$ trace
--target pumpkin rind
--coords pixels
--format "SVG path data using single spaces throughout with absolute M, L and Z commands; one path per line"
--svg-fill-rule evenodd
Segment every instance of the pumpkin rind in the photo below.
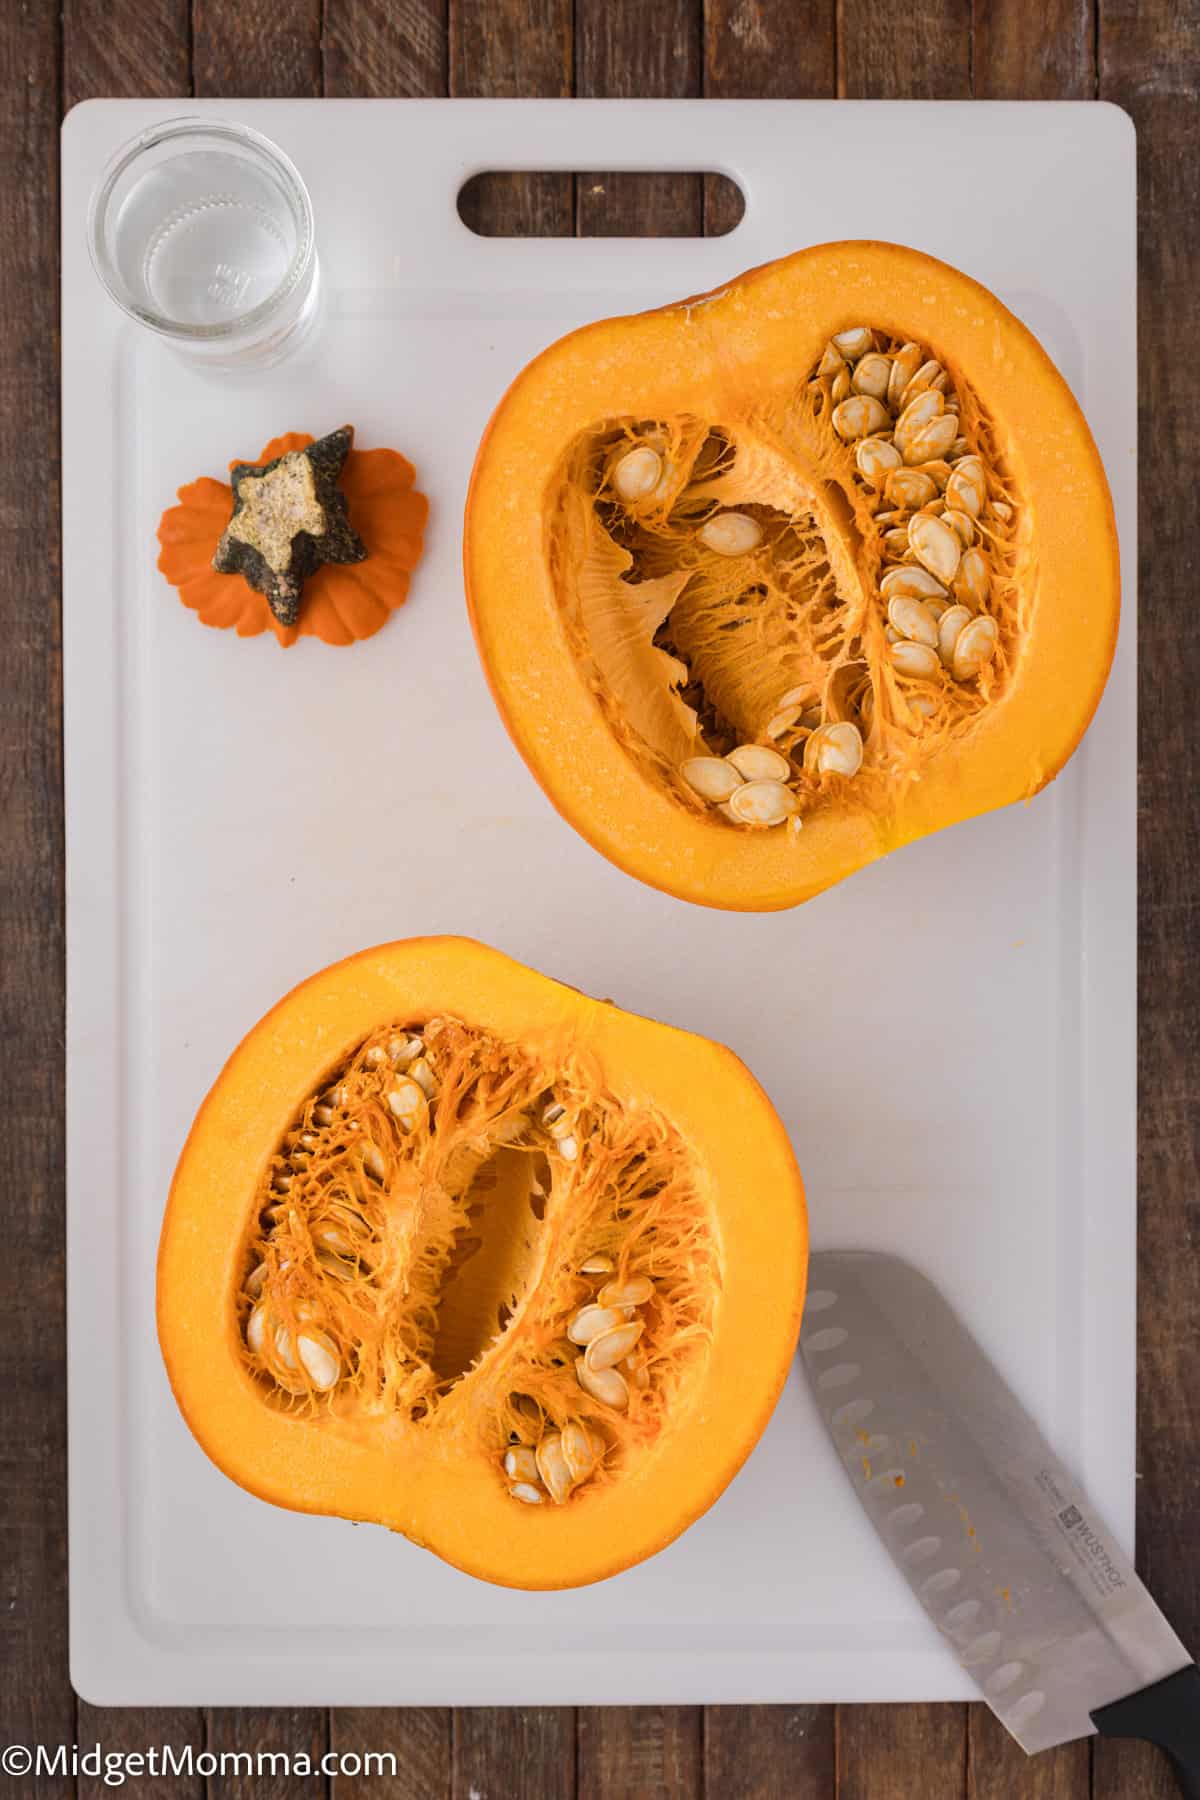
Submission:
M 469 610 L 485 671 L 507 729 L 555 806 L 603 855 L 647 883 L 698 903 L 754 911 L 795 905 L 872 860 L 935 829 L 1034 794 L 1064 765 L 1094 713 L 1111 664 L 1119 615 L 1119 561 L 1111 503 L 1099 456 L 1077 404 L 1038 342 L 998 300 L 969 277 L 919 252 L 879 242 L 821 245 L 748 273 L 719 290 L 655 312 L 591 324 L 552 345 L 518 377 L 496 410 L 479 449 L 468 499 L 464 551 Z M 885 802 L 858 803 L 850 787 L 798 829 L 736 832 L 714 814 L 687 808 L 628 753 L 607 722 L 594 682 L 580 667 L 565 628 L 550 548 L 550 517 L 564 454 L 585 434 L 614 419 L 657 420 L 686 415 L 717 425 L 767 411 L 806 380 L 833 335 L 864 320 L 898 340 L 918 335 L 985 404 L 1023 497 L 1021 631 L 1018 661 L 1005 692 L 976 723 L 969 740 L 931 757 Z
M 194 1435 L 219 1467 L 247 1489 L 281 1506 L 385 1524 L 473 1575 L 507 1585 L 534 1588 L 568 1587 L 601 1579 L 659 1550 L 709 1506 L 745 1459 L 769 1417 L 790 1365 L 802 1311 L 807 1241 L 802 1185 L 784 1129 L 764 1093 L 736 1057 L 719 1045 L 590 999 L 467 939 L 429 938 L 383 946 L 326 969 L 296 989 L 255 1027 L 230 1059 L 201 1108 L 179 1161 L 164 1220 L 158 1267 L 159 1339 L 176 1399 Z M 512 1500 L 493 1466 L 438 1430 L 398 1415 L 331 1427 L 320 1411 L 288 1411 L 265 1403 L 262 1383 L 248 1370 L 237 1308 L 258 1185 L 296 1108 L 374 1031 L 400 1015 L 452 1014 L 515 1041 L 585 1049 L 623 1104 L 655 1106 L 687 1142 L 719 1233 L 721 1272 L 709 1343 L 682 1421 L 579 1504 L 524 1506 Z

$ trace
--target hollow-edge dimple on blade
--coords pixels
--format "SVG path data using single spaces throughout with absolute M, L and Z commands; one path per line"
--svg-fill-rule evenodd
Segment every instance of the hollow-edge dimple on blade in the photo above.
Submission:
M 1076 1482 L 1063 1468 L 1036 1426 L 932 1283 L 898 1258 L 867 1252 L 821 1252 L 812 1256 L 800 1349 L 814 1395 L 852 1484 L 896 1565 L 1006 1728 L 1030 1753 L 1092 1732 L 1091 1712 L 1187 1665 L 1191 1659 Z

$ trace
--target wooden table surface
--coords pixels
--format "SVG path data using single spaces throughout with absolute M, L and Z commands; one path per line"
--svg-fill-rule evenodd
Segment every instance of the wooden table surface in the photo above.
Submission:
M 0 1058 L 6 1117 L 0 1138 L 5 1235 L 0 1264 L 0 1393 L 3 1397 L 0 1739 L 133 1750 L 164 1742 L 213 1750 L 394 1751 L 396 1777 L 232 1778 L 208 1783 L 214 1796 L 395 1796 L 397 1800 L 585 1800 L 704 1795 L 709 1800 L 1149 1800 L 1175 1791 L 1164 1761 L 1144 1745 L 1072 1745 L 1029 1763 L 982 1706 L 423 1710 L 98 1710 L 75 1698 L 67 1674 L 63 1172 L 63 911 L 58 544 L 58 123 L 69 106 L 91 96 L 709 95 L 714 96 L 1110 99 L 1129 109 L 1139 130 L 1141 366 L 1141 998 L 1139 1566 L 1184 1638 L 1200 1650 L 1200 1283 L 1196 1097 L 1200 1071 L 1200 962 L 1189 953 L 1200 881 L 1194 722 L 1200 685 L 1200 634 L 1181 629 L 1195 578 L 1185 540 L 1193 527 L 1200 405 L 1193 323 L 1200 323 L 1200 0 L 942 0 L 356 0 L 73 0 L 0 0 L 0 220 L 0 684 Z M 555 233 L 693 232 L 718 228 L 724 199 L 693 176 L 662 176 L 648 189 L 558 175 L 490 183 L 474 200 L 477 224 Z M 12 1782 L 11 1792 L 100 1796 L 100 1778 Z M 201 1777 L 130 1780 L 137 1795 L 200 1796 Z

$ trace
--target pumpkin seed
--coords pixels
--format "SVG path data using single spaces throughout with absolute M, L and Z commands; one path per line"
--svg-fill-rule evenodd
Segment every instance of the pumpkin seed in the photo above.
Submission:
M 613 1328 L 622 1322 L 622 1315 L 613 1304 L 607 1301 L 584 1305 L 568 1323 L 567 1332 L 568 1338 L 575 1344 L 586 1346 L 598 1335 Z
M 894 356 L 889 382 L 887 401 L 893 411 L 900 412 L 903 394 L 912 378 L 925 359 L 921 347 L 915 343 L 908 342 Z
M 717 514 L 702 525 L 697 535 L 706 548 L 721 556 L 732 557 L 748 554 L 762 544 L 763 532 L 757 520 L 745 513 L 732 511 Z
M 834 376 L 831 386 L 830 394 L 832 402 L 836 405 L 846 398 L 851 393 L 851 377 L 849 369 L 844 367 Z
M 977 456 L 965 456 L 956 463 L 946 491 L 947 503 L 953 508 L 967 512 L 973 518 L 979 518 L 987 498 L 986 477 L 981 459 Z
M 938 673 L 940 666 L 937 652 L 924 643 L 902 639 L 891 647 L 890 659 L 900 674 L 919 679 L 929 679 Z
M 635 447 L 624 454 L 616 464 L 612 473 L 612 485 L 621 499 L 631 503 L 644 499 L 653 493 L 662 473 L 662 459 L 658 452 L 648 445 L 642 444 Z
M 614 1271 L 615 1265 L 612 1258 L 602 1254 L 595 1254 L 588 1257 L 580 1266 L 580 1273 L 586 1276 L 597 1276 L 610 1274 Z
M 1013 516 L 1013 508 L 1005 502 L 993 501 L 992 509 L 996 516 L 1004 523 L 1010 522 Z
M 508 1489 L 512 1497 L 527 1504 L 542 1504 L 544 1498 L 543 1493 L 528 1482 L 516 1482 Z
M 425 1046 L 421 1036 L 412 1035 L 405 1037 L 395 1037 L 389 1041 L 388 1052 L 393 1065 L 403 1070 L 407 1068 L 423 1055 Z
M 407 1072 L 409 1080 L 417 1083 L 428 1101 L 433 1098 L 436 1090 L 436 1080 L 434 1072 L 428 1061 L 422 1056 L 411 1063 Z
M 887 570 L 881 578 L 880 589 L 884 599 L 890 601 L 893 597 L 906 596 L 923 599 L 928 598 L 947 599 L 947 591 L 932 573 L 919 564 L 913 563 Z
M 944 520 L 955 532 L 963 549 L 968 549 L 972 546 L 975 536 L 975 525 L 970 515 L 964 511 L 948 507 L 943 516 Z
M 581 1388 L 600 1403 L 618 1410 L 626 1410 L 629 1403 L 628 1385 L 618 1370 L 612 1367 L 598 1370 L 591 1369 L 586 1362 L 585 1355 L 581 1355 L 576 1362 L 576 1376 Z
M 843 358 L 850 362 L 855 362 L 873 347 L 873 336 L 870 330 L 861 326 L 847 329 L 833 335 L 831 342 Z
M 387 1094 L 387 1104 L 404 1131 L 411 1132 L 427 1106 L 427 1098 L 423 1088 L 412 1077 L 406 1077 Z
M 244 1282 L 244 1291 L 253 1298 L 260 1294 L 266 1279 L 267 1271 L 267 1266 L 265 1262 L 259 1262 Z
M 772 778 L 782 781 L 789 779 L 792 772 L 790 763 L 781 753 L 766 746 L 754 744 L 740 745 L 729 753 L 727 760 L 746 782 Z
M 292 1175 L 280 1172 L 274 1176 L 272 1184 L 276 1192 L 286 1193 L 290 1190 L 293 1180 Z
M 568 1497 L 573 1484 L 570 1470 L 563 1453 L 561 1434 L 557 1432 L 549 1432 L 540 1440 L 535 1453 L 537 1470 L 546 1489 L 556 1504 L 563 1504 Z
M 927 359 L 915 370 L 899 400 L 899 406 L 901 411 L 921 392 L 936 388 L 942 391 L 948 384 L 948 376 L 937 361 L 933 359 Z
M 640 1321 L 632 1321 L 617 1325 L 591 1339 L 585 1352 L 585 1366 L 594 1374 L 612 1368 L 627 1355 L 644 1331 L 644 1324 Z
M 578 1155 L 578 1143 L 575 1135 L 567 1135 L 557 1140 L 556 1146 L 563 1159 L 569 1163 L 576 1162 Z
M 778 712 L 769 720 L 764 734 L 773 740 L 780 738 L 800 720 L 803 708 L 799 706 L 793 706 Z
M 561 1449 L 572 1483 L 577 1485 L 588 1478 L 595 1467 L 596 1456 L 591 1437 L 584 1425 L 577 1421 L 570 1421 L 561 1428 Z
M 314 1123 L 321 1127 L 328 1127 L 333 1121 L 334 1115 L 333 1110 L 329 1105 L 319 1104 L 313 1107 L 312 1116 Z
M 946 454 L 946 460 L 953 465 L 970 453 L 970 447 L 965 437 L 957 437 Z
M 315 1241 L 334 1253 L 346 1256 L 353 1256 L 354 1250 L 351 1242 L 337 1225 L 326 1225 L 314 1229 L 312 1234 Z
M 564 1119 L 566 1115 L 566 1108 L 561 1102 L 551 1102 L 544 1107 L 541 1116 L 543 1125 L 550 1128 Z
M 649 1277 L 635 1275 L 624 1282 L 611 1282 L 601 1289 L 598 1298 L 602 1306 L 613 1308 L 638 1307 L 648 1301 L 654 1293 L 654 1283 Z
M 981 550 L 977 547 L 968 550 L 963 554 L 954 586 L 954 594 L 957 601 L 977 611 L 988 598 L 990 583 L 987 562 Z
M 724 758 L 700 756 L 688 759 L 680 765 L 680 774 L 689 787 L 701 798 L 711 802 L 726 800 L 741 783 L 742 777 L 734 766 Z
M 998 644 L 998 628 L 994 619 L 988 615 L 979 615 L 961 630 L 954 647 L 951 667 L 955 678 L 961 681 L 973 679 L 994 655 Z
M 913 433 L 902 450 L 906 464 L 919 465 L 932 463 L 942 459 L 953 441 L 957 426 L 956 416 L 949 414 L 944 414 L 935 418 L 923 428 Z M 899 427 L 897 427 L 897 442 L 899 438 Z M 931 394 L 937 390 L 926 390 Z
M 265 1305 L 259 1304 L 252 1311 L 247 1322 L 245 1335 L 248 1348 L 255 1354 L 261 1357 L 264 1347 L 267 1322 L 267 1313 Z
M 958 638 L 965 626 L 970 622 L 973 615 L 967 607 L 960 605 L 955 605 L 950 607 L 943 613 L 938 625 L 938 647 L 941 658 L 948 668 L 952 666 L 954 649 Z
M 313 1387 L 320 1391 L 326 1391 L 335 1386 L 340 1377 L 340 1361 L 333 1341 L 323 1332 L 311 1332 L 305 1331 L 297 1337 L 296 1348 L 299 1359 Z
M 371 1179 L 378 1183 L 383 1183 L 386 1170 L 385 1162 L 382 1153 L 374 1143 L 366 1143 L 363 1148 L 361 1161 L 364 1170 Z
M 379 1067 L 386 1059 L 386 1053 L 381 1046 L 375 1045 L 366 1054 L 364 1061 L 368 1067 Z
M 863 355 L 856 365 L 851 384 L 853 392 L 875 398 L 881 402 L 886 400 L 892 365 L 890 358 L 881 353 L 872 351 Z
M 863 752 L 862 738 L 858 729 L 851 721 L 840 721 L 821 726 L 809 739 L 805 752 L 805 761 L 814 763 L 820 773 L 831 773 L 852 778 L 861 767 Z
M 744 824 L 767 827 L 782 823 L 796 808 L 796 800 L 790 789 L 777 779 L 755 779 L 740 785 L 730 797 L 728 804 L 735 819 Z
M 817 369 L 817 377 L 833 377 L 846 366 L 843 356 L 832 342 L 827 344 Z
M 833 408 L 832 421 L 835 430 L 844 441 L 851 441 L 884 431 L 890 424 L 890 416 L 881 401 L 865 395 L 852 395 Z
M 932 477 L 924 471 L 913 468 L 900 467 L 888 475 L 885 485 L 885 497 L 896 508 L 915 510 L 934 500 L 939 492 Z
M 859 440 L 856 451 L 856 465 L 865 479 L 877 485 L 889 472 L 902 467 L 902 456 L 893 443 L 883 437 L 865 437 Z
M 923 511 L 910 521 L 908 532 L 910 545 L 921 564 L 946 587 L 952 584 L 961 560 L 962 547 L 956 532 L 940 518 Z
M 526 1445 L 518 1445 L 509 1448 L 503 1459 L 504 1472 L 511 1480 L 535 1483 L 538 1478 L 536 1458 L 534 1450 Z
M 648 1367 L 645 1362 L 633 1357 L 628 1357 L 625 1366 L 629 1370 L 633 1385 L 641 1391 L 648 1390 L 650 1383 L 650 1376 Z
M 883 540 L 883 547 L 885 555 L 894 561 L 898 561 L 905 556 L 909 548 L 907 529 L 894 528 L 885 533 Z
M 904 639 L 933 648 L 938 644 L 938 627 L 920 599 L 906 594 L 897 594 L 888 599 L 888 620 Z

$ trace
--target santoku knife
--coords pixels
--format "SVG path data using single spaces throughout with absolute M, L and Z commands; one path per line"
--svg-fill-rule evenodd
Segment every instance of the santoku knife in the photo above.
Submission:
M 1170 1753 L 1187 1800 L 1200 1800 L 1200 1673 L 1082 1490 L 933 1284 L 899 1258 L 869 1252 L 824 1252 L 812 1256 L 800 1347 L 813 1392 L 856 1493 L 899 1570 L 998 1718 L 1029 1754 L 1093 1732 L 1150 1739 Z

